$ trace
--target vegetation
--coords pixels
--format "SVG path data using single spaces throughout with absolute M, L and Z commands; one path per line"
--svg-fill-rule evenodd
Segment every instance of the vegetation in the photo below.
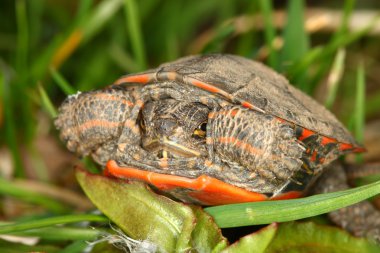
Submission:
M 56 109 L 67 95 L 103 87 L 111 83 L 124 73 L 134 73 L 186 55 L 215 52 L 232 53 L 261 61 L 287 76 L 292 83 L 324 104 L 352 131 L 358 140 L 367 144 L 368 154 L 349 160 L 359 162 L 378 161 L 380 147 L 375 138 L 380 138 L 375 126 L 380 116 L 379 42 L 379 4 L 375 1 L 357 2 L 353 0 L 320 2 L 317 7 L 300 0 L 281 3 L 277 1 L 253 0 L 202 1 L 152 0 L 107 0 L 98 1 L 88 0 L 72 1 L 17 0 L 1 2 L 0 47 L 0 174 L 1 217 L 0 233 L 22 238 L 22 243 L 12 242 L 8 238 L 0 237 L 0 252 L 40 251 L 53 252 L 82 252 L 88 245 L 85 241 L 107 240 L 109 234 L 117 234 L 109 225 L 109 219 L 95 211 L 95 207 L 80 190 L 73 167 L 78 164 L 93 172 L 100 170 L 88 159 L 78 159 L 68 152 L 58 138 L 58 134 L 53 125 Z M 195 217 L 212 229 L 208 230 L 213 245 L 198 241 L 199 227 L 173 228 L 193 236 L 193 245 L 210 248 L 218 253 L 227 243 L 201 210 L 176 206 L 186 220 Z M 273 234 L 289 236 L 291 223 L 286 223 L 281 228 L 272 225 L 256 235 L 267 239 L 260 247 L 254 236 L 231 248 L 231 252 L 241 252 L 245 244 L 264 248 L 269 244 L 271 252 L 285 247 L 284 238 L 273 242 Z M 287 213 L 272 214 L 265 223 L 301 219 L 306 210 L 311 210 L 309 217 L 325 212 L 333 197 L 323 195 L 304 209 L 290 213 L 291 219 L 284 219 Z M 379 182 L 368 186 L 341 194 L 335 204 L 339 207 L 380 193 Z M 324 227 L 321 234 L 326 234 L 326 248 L 335 242 L 352 241 L 351 248 L 368 246 L 368 253 L 379 249 L 364 240 L 357 240 L 340 231 L 326 232 L 329 228 Z M 232 218 L 223 218 L 224 213 L 237 212 L 235 217 L 241 217 L 237 206 L 226 206 L 207 210 L 221 226 Z M 83 172 L 75 172 L 91 201 L 99 206 L 97 191 L 83 177 Z M 304 245 L 318 237 L 318 226 L 305 224 L 317 235 L 295 240 L 295 244 Z M 114 209 L 107 216 L 122 229 L 120 214 L 112 220 Z M 235 226 L 261 224 L 237 219 Z M 130 237 L 136 232 L 127 227 L 122 230 Z M 97 187 L 108 189 L 110 182 L 100 182 Z M 94 247 L 93 252 L 104 252 L 101 243 Z M 296 224 L 293 231 L 302 231 L 302 225 Z M 264 205 L 263 214 L 274 207 Z M 88 180 L 98 181 L 97 176 L 89 175 Z M 299 205 L 285 202 L 285 208 Z M 59 224 L 65 224 L 58 230 L 54 228 Z M 118 252 L 113 248 L 108 248 L 109 252 Z M 338 247 L 337 252 L 347 252 Z

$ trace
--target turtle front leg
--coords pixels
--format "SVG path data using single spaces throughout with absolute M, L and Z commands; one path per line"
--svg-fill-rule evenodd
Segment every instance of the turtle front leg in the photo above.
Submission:
M 295 185 L 300 184 L 300 189 L 305 188 L 302 185 L 305 181 L 299 181 L 297 175 L 302 169 L 303 163 L 302 158 L 305 152 L 305 147 L 300 144 L 297 139 L 293 128 L 289 125 L 284 124 L 277 120 L 274 116 L 260 113 L 239 107 L 233 107 L 229 106 L 210 113 L 207 129 L 207 138 L 206 142 L 208 150 L 209 156 L 214 164 L 222 165 L 226 165 L 230 168 L 222 173 L 210 170 L 208 174 L 215 175 L 222 180 L 230 183 L 253 191 L 262 192 L 272 196 L 280 195 L 288 191 L 287 185 L 293 181 Z

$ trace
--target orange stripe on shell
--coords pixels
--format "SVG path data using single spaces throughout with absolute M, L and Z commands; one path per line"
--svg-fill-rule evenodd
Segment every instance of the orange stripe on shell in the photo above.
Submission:
M 140 74 L 142 75 L 138 75 L 124 76 L 120 78 L 114 82 L 115 85 L 119 85 L 125 83 L 140 83 L 145 84 L 151 81 L 154 77 L 152 74 Z

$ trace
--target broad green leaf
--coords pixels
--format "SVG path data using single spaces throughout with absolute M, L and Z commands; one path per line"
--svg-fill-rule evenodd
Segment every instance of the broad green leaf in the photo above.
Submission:
M 356 238 L 345 231 L 334 227 L 322 225 L 317 225 L 311 222 L 301 223 L 291 222 L 293 223 L 284 223 L 280 225 L 275 236 L 265 252 L 267 253 L 282 252 L 289 252 L 300 253 L 304 252 L 313 253 L 352 253 L 356 252 L 367 253 L 374 253 L 380 251 L 380 247 L 362 238 Z
M 98 175 L 90 174 L 81 170 L 77 170 L 77 178 L 85 192 L 95 205 L 130 237 L 136 240 L 147 240 L 156 245 L 160 251 L 173 252 L 182 252 L 196 247 L 200 252 L 211 252 L 215 248 L 222 248 L 227 243 L 221 235 L 218 229 L 207 214 L 196 208 L 194 210 L 185 204 L 178 203 L 164 196 L 158 195 L 152 192 L 145 184 L 138 182 L 134 182 L 126 183 L 125 181 L 112 179 Z
M 222 235 L 219 227 L 215 223 L 210 215 L 206 213 L 199 207 L 192 207 L 193 210 L 196 216 L 197 221 L 195 228 L 192 235 L 193 247 L 195 249 L 199 252 L 204 252 L 207 250 L 214 252 L 219 252 L 227 246 L 228 242 Z
M 235 243 L 230 246 L 221 253 L 231 253 L 248 252 L 252 252 L 253 248 L 255 253 L 263 253 L 267 252 L 266 250 L 272 241 L 278 229 L 278 224 L 274 223 L 256 232 L 241 238 Z
M 107 178 L 102 176 L 90 174 L 77 169 L 77 178 L 81 186 L 87 195 L 97 207 L 129 236 L 134 239 L 141 240 L 149 239 L 152 243 L 156 244 L 161 251 L 166 251 L 171 252 L 175 249 L 182 250 L 190 249 L 190 236 L 194 226 L 195 217 L 190 208 L 184 205 L 178 204 L 162 196 L 156 199 L 153 193 L 143 184 L 136 182 L 128 184 L 124 182 Z
M 217 224 L 221 227 L 234 227 L 263 224 L 268 224 L 274 222 L 282 222 L 296 220 L 314 216 L 332 211 L 361 201 L 376 195 L 380 193 L 380 181 L 367 185 L 342 191 L 316 195 L 308 197 L 297 199 L 273 201 L 269 201 L 249 203 L 235 204 L 205 208 L 204 210 L 213 216 Z

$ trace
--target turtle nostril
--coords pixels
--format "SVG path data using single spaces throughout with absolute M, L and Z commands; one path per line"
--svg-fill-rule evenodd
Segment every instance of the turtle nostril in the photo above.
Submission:
M 157 155 L 158 158 L 160 159 L 164 158 L 168 158 L 169 155 L 167 150 L 163 149 L 159 151 Z

